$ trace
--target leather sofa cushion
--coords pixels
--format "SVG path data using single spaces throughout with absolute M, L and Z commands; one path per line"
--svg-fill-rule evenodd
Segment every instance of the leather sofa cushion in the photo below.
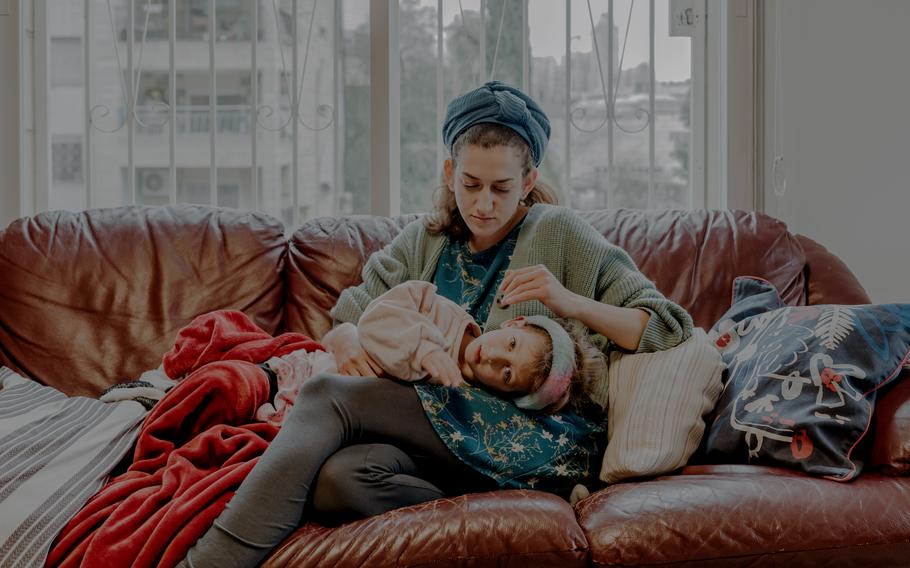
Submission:
M 901 377 L 896 378 L 896 384 L 882 395 L 876 404 L 874 419 L 873 442 L 869 462 L 869 468 L 877 468 L 889 475 L 907 475 L 910 471 L 910 364 Z
M 906 543 L 910 535 L 910 517 L 900 512 L 910 486 L 910 480 L 867 473 L 848 484 L 810 477 L 798 472 L 769 467 L 721 465 L 683 468 L 683 474 L 658 478 L 649 482 L 613 485 L 580 502 L 575 508 L 589 544 L 592 564 L 602 566 L 874 566 L 906 566 Z
M 0 362 L 69 395 L 97 396 L 104 388 L 159 365 L 164 352 L 171 347 L 178 330 L 197 315 L 216 309 L 241 309 L 269 334 L 277 330 L 281 322 L 284 293 L 283 276 L 285 241 L 282 224 L 268 215 L 202 207 L 132 207 L 97 209 L 79 213 L 49 212 L 14 222 L 0 234 Z
M 404 567 L 489 566 L 508 567 L 542 566 L 579 567 L 587 565 L 587 544 L 572 509 L 565 500 L 550 494 L 532 491 L 510 490 L 454 497 L 403 508 L 334 528 L 306 524 L 287 539 L 264 564 L 263 568 L 293 566 L 298 568 L 331 566 L 335 568 L 370 566 L 395 566 Z

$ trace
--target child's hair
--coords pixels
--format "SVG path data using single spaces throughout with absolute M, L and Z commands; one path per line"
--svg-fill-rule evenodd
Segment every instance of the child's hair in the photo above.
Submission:
M 571 401 L 575 401 L 589 396 L 595 382 L 601 378 L 607 367 L 606 359 L 601 351 L 591 343 L 588 337 L 588 332 L 586 327 L 576 321 L 551 318 L 565 329 L 573 341 L 575 349 L 575 371 L 569 387 L 560 399 L 544 408 L 543 412 L 551 414 L 559 411 Z M 538 354 L 532 365 L 532 369 L 536 376 L 532 386 L 531 392 L 536 392 L 550 374 L 553 356 L 552 343 L 548 333 L 544 330 L 533 325 L 527 327 L 547 338 L 547 347 Z
M 511 148 L 518 152 L 522 165 L 522 176 L 527 176 L 533 166 L 533 161 L 530 146 L 519 134 L 510 128 L 496 123 L 480 123 L 470 127 L 457 137 L 453 145 L 451 159 L 456 167 L 463 147 L 467 145 L 481 147 L 487 149 L 503 146 Z M 434 211 L 425 217 L 425 225 L 429 233 L 436 235 L 447 234 L 460 241 L 468 240 L 470 232 L 461 216 L 453 192 L 447 190 L 444 175 L 440 186 L 436 191 L 434 198 Z M 539 179 L 523 202 L 527 207 L 536 203 L 558 204 L 556 192 L 546 183 Z

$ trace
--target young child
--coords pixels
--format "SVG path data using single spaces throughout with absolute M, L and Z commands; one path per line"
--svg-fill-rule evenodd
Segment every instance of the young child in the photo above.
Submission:
M 394 287 L 369 303 L 357 326 L 358 338 L 362 347 L 384 371 L 384 377 L 408 381 L 428 379 L 430 383 L 452 386 L 480 386 L 504 396 L 513 397 L 515 404 L 521 408 L 552 413 L 559 411 L 575 395 L 587 392 L 589 383 L 601 375 L 605 364 L 601 353 L 588 342 L 584 330 L 578 326 L 565 327 L 545 316 L 517 317 L 503 323 L 500 329 L 482 333 L 480 327 L 463 308 L 436 293 L 436 285 L 422 281 L 408 281 Z M 293 404 L 300 386 L 305 379 L 318 373 L 335 371 L 334 357 L 330 353 L 298 351 L 285 356 L 271 358 L 266 364 L 277 376 L 277 393 L 272 404 L 264 404 L 257 413 L 257 419 L 279 425 Z

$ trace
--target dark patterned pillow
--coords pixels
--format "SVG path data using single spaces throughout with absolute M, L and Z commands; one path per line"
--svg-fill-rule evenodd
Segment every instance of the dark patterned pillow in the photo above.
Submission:
M 856 448 L 870 426 L 876 391 L 900 374 L 903 365 L 910 361 L 910 304 L 855 305 L 784 306 L 772 283 L 753 277 L 740 277 L 734 281 L 732 306 L 712 330 L 711 337 L 727 366 L 724 390 L 715 410 L 715 417 L 705 441 L 708 460 L 743 461 L 793 467 L 839 481 L 853 479 L 863 467 Z

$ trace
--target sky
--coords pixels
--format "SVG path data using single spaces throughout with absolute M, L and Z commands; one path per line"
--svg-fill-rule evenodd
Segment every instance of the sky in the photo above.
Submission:
M 655 0 L 655 47 L 656 73 L 658 81 L 677 81 L 689 79 L 691 71 L 690 38 L 669 37 L 668 7 L 670 0 Z M 565 55 L 565 0 L 529 0 L 529 24 L 533 57 L 553 56 L 559 58 Z M 628 43 L 623 67 L 627 69 L 649 59 L 649 0 L 614 0 L 615 22 L 619 36 L 619 46 L 621 50 L 630 7 L 634 4 Z M 572 50 L 578 52 L 592 52 L 591 18 L 588 12 L 588 0 L 571 0 L 571 18 Z M 353 27 L 365 21 L 368 15 L 368 0 L 347 0 L 344 5 L 345 27 Z M 450 23 L 459 11 L 459 0 L 443 0 L 444 24 Z M 595 25 L 608 9 L 608 0 L 590 0 L 591 11 Z M 480 10 L 480 0 L 461 0 L 461 10 Z M 438 0 L 419 0 L 422 5 L 435 7 Z M 606 64 L 606 46 L 599 45 L 602 58 Z M 520 6 L 519 0 L 509 0 L 509 5 Z M 496 38 L 488 38 L 488 45 L 492 46 Z

